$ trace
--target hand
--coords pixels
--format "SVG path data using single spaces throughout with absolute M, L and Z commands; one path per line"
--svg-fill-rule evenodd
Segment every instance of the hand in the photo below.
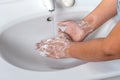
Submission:
M 59 26 L 63 26 L 66 27 L 65 32 L 66 33 L 71 37 L 73 41 L 82 41 L 89 33 L 93 31 L 92 27 L 86 22 L 82 20 L 80 22 L 70 21 L 59 22 L 58 24 Z
M 71 57 L 69 55 L 65 53 L 65 50 L 68 46 L 69 48 L 69 46 L 71 42 L 71 41 L 70 37 L 66 34 L 62 32 L 61 31 L 60 29 L 59 32 L 59 37 L 55 38 L 47 39 L 48 40 L 43 40 L 36 44 L 36 48 L 39 52 L 41 56 L 46 56 L 52 58 L 64 58 Z

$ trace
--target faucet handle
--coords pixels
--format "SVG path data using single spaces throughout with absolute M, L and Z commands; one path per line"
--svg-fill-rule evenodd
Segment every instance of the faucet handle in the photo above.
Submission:
M 75 1 L 76 0 L 61 0 L 62 4 L 66 7 L 72 7 L 74 5 Z

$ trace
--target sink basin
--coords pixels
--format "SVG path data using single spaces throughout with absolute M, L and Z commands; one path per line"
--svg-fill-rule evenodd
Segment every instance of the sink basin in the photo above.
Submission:
M 52 22 L 47 21 L 47 18 L 50 17 L 50 14 L 42 16 L 40 15 L 35 15 L 29 16 L 19 19 L 16 20 L 11 22 L 5 26 L 3 26 L 3 30 L 0 34 L 0 51 L 1 55 L 6 61 L 15 66 L 23 69 L 37 71 L 51 71 L 67 69 L 78 66 L 82 64 L 85 64 L 86 62 L 80 60 L 72 59 L 74 58 L 60 59 L 53 59 L 45 57 L 41 57 L 37 51 L 35 49 L 35 43 L 39 42 L 40 40 L 49 38 L 53 36 L 53 26 Z M 87 13 L 88 12 L 83 12 L 82 11 L 80 16 L 80 14 L 77 14 L 81 12 L 77 12 L 73 13 L 70 13 L 72 14 L 67 13 L 59 15 L 61 17 L 56 18 L 57 21 L 62 20 L 73 19 L 80 19 L 86 15 Z M 79 18 L 78 17 L 79 15 Z

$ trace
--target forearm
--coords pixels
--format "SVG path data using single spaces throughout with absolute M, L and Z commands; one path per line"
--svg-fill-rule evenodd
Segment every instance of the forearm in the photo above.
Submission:
M 68 54 L 72 57 L 80 59 L 89 61 L 93 61 L 100 60 L 100 59 L 103 55 L 101 51 L 101 48 L 100 48 L 104 39 L 94 39 L 96 40 L 92 40 L 84 42 L 75 42 L 71 43 L 70 47 L 67 49 L 67 54 Z
M 99 6 L 95 8 L 89 15 L 84 18 L 84 20 L 90 23 L 94 21 L 95 23 L 93 26 L 93 31 L 104 23 L 111 18 L 116 15 L 117 12 L 116 3 L 117 0 L 104 0 L 98 5 Z M 94 20 L 93 18 L 94 15 Z
M 116 56 L 107 54 L 108 53 L 104 52 L 103 44 L 104 40 L 104 38 L 99 39 L 101 38 L 97 39 L 91 40 L 90 41 L 80 42 L 75 42 L 71 43 L 70 47 L 66 49 L 66 53 L 70 55 L 71 57 L 83 60 L 88 61 L 103 61 L 107 60 L 116 59 Z

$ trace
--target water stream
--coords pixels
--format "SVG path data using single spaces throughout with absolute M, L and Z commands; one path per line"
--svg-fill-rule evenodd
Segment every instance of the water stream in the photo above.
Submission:
M 53 37 L 57 37 L 58 35 L 58 29 L 57 22 L 55 17 L 56 17 L 54 12 L 51 12 L 51 16 L 52 20 L 51 21 L 52 27 Z

